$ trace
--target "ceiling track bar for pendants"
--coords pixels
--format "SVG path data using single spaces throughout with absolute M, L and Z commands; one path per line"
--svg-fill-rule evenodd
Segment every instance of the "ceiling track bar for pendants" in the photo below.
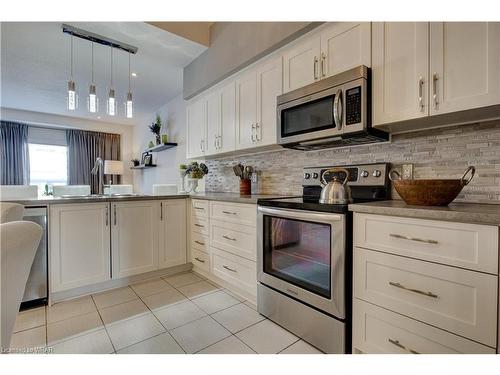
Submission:
M 134 46 L 124 43 L 115 40 L 101 35 L 97 34 L 81 29 L 75 27 L 67 24 L 62 24 L 62 30 L 63 32 L 89 41 L 118 49 L 125 51 L 129 53 L 136 54 L 138 50 L 138 48 Z

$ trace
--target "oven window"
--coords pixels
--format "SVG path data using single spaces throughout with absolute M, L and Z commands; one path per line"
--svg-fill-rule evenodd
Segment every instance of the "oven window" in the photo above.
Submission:
M 290 136 L 327 129 L 335 127 L 333 116 L 333 106 L 334 94 L 323 98 L 286 109 L 283 109 L 281 113 L 281 132 L 282 137 Z
M 264 216 L 264 249 L 263 260 L 264 272 L 324 297 L 330 298 L 331 294 L 331 226 L 327 224 L 317 223 L 270 216 Z

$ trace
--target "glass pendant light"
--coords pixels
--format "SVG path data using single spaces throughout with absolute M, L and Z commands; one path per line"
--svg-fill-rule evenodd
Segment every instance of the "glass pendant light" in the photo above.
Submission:
M 91 83 L 89 88 L 88 103 L 88 108 L 89 112 L 93 113 L 97 113 L 98 111 L 98 98 L 96 94 L 96 87 L 94 83 L 94 74 L 93 70 L 94 58 L 94 43 L 92 39 L 92 47 L 91 68 Z
M 75 83 L 73 79 L 73 34 L 71 34 L 70 53 L 70 80 L 68 81 L 67 98 L 67 109 L 73 111 L 77 109 L 78 105 L 78 100 L 76 91 L 76 87 Z
M 110 79 L 110 87 L 108 95 L 107 104 L 107 114 L 110 116 L 115 116 L 116 114 L 116 102 L 115 91 L 113 87 L 113 48 L 114 47 L 110 46 L 111 52 L 111 58 Z
M 126 105 L 125 103 L 126 111 L 126 117 L 128 118 L 132 118 L 133 116 L 133 105 L 131 88 L 130 79 L 131 74 L 130 69 L 130 52 L 129 52 L 128 56 L 129 60 L 128 63 L 129 67 L 128 72 L 128 92 L 126 98 Z

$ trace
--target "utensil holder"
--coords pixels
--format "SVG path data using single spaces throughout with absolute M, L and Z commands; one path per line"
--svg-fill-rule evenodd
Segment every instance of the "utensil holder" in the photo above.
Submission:
M 251 181 L 248 179 L 240 179 L 240 195 L 251 195 Z

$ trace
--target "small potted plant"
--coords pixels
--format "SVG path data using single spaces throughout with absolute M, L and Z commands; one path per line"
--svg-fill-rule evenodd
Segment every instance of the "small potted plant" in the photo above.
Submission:
M 160 115 L 158 113 L 156 116 L 156 121 L 150 125 L 148 126 L 150 130 L 155 136 L 156 140 L 156 144 L 159 145 L 161 144 L 161 138 L 160 133 L 162 124 Z
M 194 192 L 195 194 L 198 186 L 198 181 L 204 177 L 209 171 L 207 166 L 203 163 L 191 162 L 185 170 L 185 173 L 188 177 L 189 186 L 190 186 L 189 192 Z

